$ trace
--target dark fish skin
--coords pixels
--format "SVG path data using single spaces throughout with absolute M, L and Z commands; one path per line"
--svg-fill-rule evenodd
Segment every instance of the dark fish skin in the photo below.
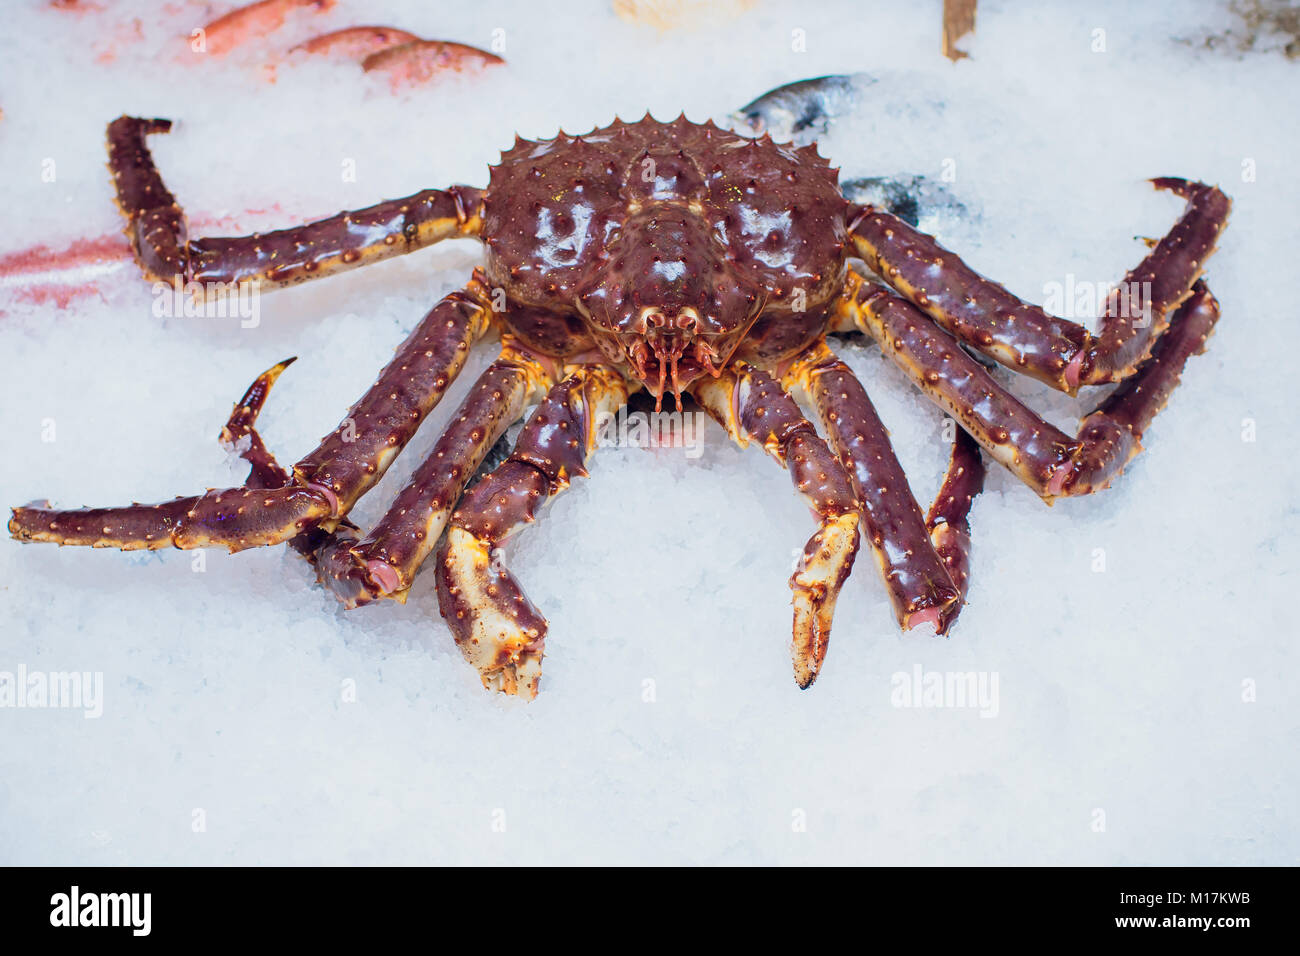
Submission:
M 895 176 L 862 177 L 844 182 L 841 187 L 845 197 L 855 204 L 869 204 L 888 211 L 913 226 L 918 226 L 923 218 L 938 217 L 957 219 L 967 215 L 967 208 L 944 187 L 927 176 L 900 174 Z
M 513 446 L 513 436 L 508 433 L 502 435 L 491 448 L 488 452 L 480 466 L 467 484 L 467 488 L 471 487 L 487 474 L 494 470 L 508 458 Z

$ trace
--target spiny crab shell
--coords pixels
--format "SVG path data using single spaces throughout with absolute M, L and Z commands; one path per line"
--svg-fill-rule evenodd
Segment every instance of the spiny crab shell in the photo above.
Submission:
M 673 391 L 678 394 L 698 375 L 724 367 L 761 313 L 766 326 L 799 314 L 816 314 L 840 288 L 846 261 L 846 202 L 838 189 L 838 173 L 812 146 L 798 148 L 738 135 L 709 123 L 659 122 L 648 116 L 634 124 L 619 121 L 585 135 L 534 141 L 519 139 L 492 170 L 483 201 L 483 236 L 488 247 L 486 274 L 512 301 L 512 326 L 526 340 L 530 339 L 529 306 L 554 317 L 571 315 L 567 329 L 532 330 L 534 346 L 554 350 L 557 336 L 570 342 L 570 350 L 597 349 L 608 360 L 627 363 L 660 399 L 671 361 Z M 807 335 L 790 336 L 792 354 L 815 332 L 810 320 Z

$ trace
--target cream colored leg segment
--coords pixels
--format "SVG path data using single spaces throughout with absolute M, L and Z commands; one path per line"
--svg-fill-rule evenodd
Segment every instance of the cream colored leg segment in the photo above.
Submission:
M 511 456 L 469 491 L 454 514 L 438 558 L 437 578 L 441 611 L 466 659 L 478 669 L 486 687 L 532 699 L 538 691 L 547 622 L 503 563 L 501 545 L 508 536 L 535 519 L 540 506 L 567 487 L 572 477 L 586 475 L 585 464 L 596 447 L 603 422 L 625 404 L 633 386 L 616 370 L 602 366 L 578 366 L 570 369 L 567 377 L 552 388 L 525 427 Z

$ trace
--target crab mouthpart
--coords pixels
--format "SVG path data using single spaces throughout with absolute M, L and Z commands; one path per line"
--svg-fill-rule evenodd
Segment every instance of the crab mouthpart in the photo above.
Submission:
M 723 363 L 713 345 L 704 338 L 696 335 L 698 317 L 693 309 L 684 309 L 678 316 L 669 317 L 658 311 L 646 309 L 641 316 L 645 331 L 626 344 L 628 359 L 637 376 L 656 398 L 656 412 L 661 411 L 664 394 L 671 389 L 678 411 L 682 408 L 682 394 L 697 378 L 706 373 L 717 379 L 721 372 Z

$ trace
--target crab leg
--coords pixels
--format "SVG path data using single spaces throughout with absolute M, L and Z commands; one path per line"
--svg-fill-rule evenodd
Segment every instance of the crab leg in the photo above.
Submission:
M 823 339 L 795 360 L 783 380 L 787 387 L 800 386 L 814 403 L 832 448 L 846 468 L 863 508 L 863 529 L 883 577 L 900 626 L 905 630 L 929 622 L 944 634 L 960 610 L 961 590 L 951 578 L 947 564 L 932 542 L 932 531 L 942 525 L 927 523 L 913 497 L 904 472 L 893 451 L 886 430 L 860 381 L 846 365 L 836 358 Z M 947 504 L 953 520 L 963 522 L 971 500 L 967 497 L 963 508 L 955 500 Z
M 156 281 L 226 284 L 257 282 L 269 288 L 300 283 L 415 250 L 447 238 L 477 235 L 480 225 L 481 190 L 457 185 L 447 190 L 429 190 L 293 228 L 244 237 L 190 239 L 185 215 L 159 174 L 145 140 L 147 134 L 170 131 L 171 121 L 122 116 L 108 126 L 109 167 L 113 173 L 119 208 L 128 221 L 127 232 L 137 260 L 148 277 Z
M 205 495 L 182 497 L 162 504 L 68 510 L 54 510 L 36 505 L 14 508 L 8 528 L 13 537 L 22 540 L 126 550 L 191 549 L 224 546 L 233 552 L 247 548 L 281 543 L 331 517 L 331 503 L 319 490 L 292 486 L 272 489 L 242 487 L 208 491 Z
M 329 531 L 379 479 L 462 368 L 470 347 L 489 326 L 490 306 L 483 288 L 476 279 L 463 291 L 446 296 L 418 324 L 374 383 L 335 431 L 293 469 L 294 484 L 278 487 L 223 488 L 161 504 L 61 511 L 34 506 L 15 508 L 8 529 L 16 539 L 64 544 L 135 549 L 226 547 L 231 551 L 280 543 L 323 524 Z M 276 473 L 267 461 L 254 462 L 255 477 L 273 481 Z M 237 407 L 234 433 L 251 424 Z M 256 382 L 246 406 L 253 412 L 260 403 Z
M 926 524 L 933 547 L 944 563 L 950 579 L 964 602 L 968 590 L 971 540 L 968 516 L 973 499 L 983 490 L 985 470 L 978 443 L 963 429 L 957 428 L 949 463 L 942 486 L 927 515 Z M 954 604 L 940 623 L 941 633 L 951 625 L 961 607 L 961 602 Z
M 547 622 L 503 563 L 498 548 L 508 536 L 534 520 L 539 507 L 567 487 L 572 476 L 586 476 L 585 464 L 596 447 L 601 423 L 619 410 L 634 387 L 620 372 L 605 365 L 576 366 L 564 380 L 552 387 L 525 427 L 510 457 L 471 489 L 454 512 L 437 560 L 437 585 L 441 612 L 465 658 L 479 670 L 485 686 L 532 700 L 538 691 Z
M 286 368 L 297 360 L 295 356 L 276 364 L 258 376 L 235 406 L 220 435 L 220 440 L 223 445 L 235 448 L 242 442 L 247 441 L 247 446 L 239 450 L 240 456 L 251 465 L 249 478 L 244 482 L 247 487 L 275 488 L 287 485 L 292 481 L 292 473 L 279 465 L 274 456 L 266 447 L 255 427 L 256 421 L 272 387 Z
M 845 295 L 834 306 L 836 327 L 843 328 L 851 322 L 874 337 L 884 351 L 936 402 L 947 409 L 981 446 L 1049 503 L 1056 497 L 1086 494 L 1105 487 L 1140 450 L 1140 435 L 1169 397 L 1189 356 L 1201 351 L 1218 317 L 1218 305 L 1203 282 L 1197 281 L 1190 298 L 1177 310 L 1168 332 L 1157 343 L 1150 358 L 1092 413 L 1085 417 L 1075 439 L 1043 420 L 993 380 L 987 371 L 917 308 L 880 287 L 852 275 Z
M 859 543 L 858 523 L 864 517 L 850 476 L 780 384 L 758 368 L 738 361 L 715 378 L 705 377 L 692 387 L 692 394 L 742 448 L 756 438 L 767 453 L 789 469 L 794 486 L 810 506 L 820 525 L 808 542 L 789 583 L 793 593 L 794 617 L 791 651 L 796 683 L 803 689 L 814 683 L 826 655 L 835 603 L 841 586 L 849 575 Z
M 446 431 L 383 518 L 363 540 L 340 539 L 321 548 L 317 556 L 321 580 L 348 609 L 390 596 L 404 602 L 409 588 L 423 561 L 436 545 L 463 490 L 497 440 L 522 415 L 526 406 L 541 399 L 550 381 L 541 365 L 507 344 L 499 358 L 478 379 Z
M 1231 201 L 1218 188 L 1174 178 L 1153 179 L 1157 189 L 1167 189 L 1188 201 L 1182 217 L 1109 297 L 1095 336 L 1081 325 L 1048 314 L 977 274 L 958 257 L 895 216 L 866 205 L 853 220 L 851 232 L 857 252 L 880 277 L 950 333 L 1004 365 L 1072 394 L 1081 386 L 1123 381 L 1143 363 L 1170 322 L 1169 316 L 1188 298 L 1227 221 Z
M 464 290 L 451 293 L 438 303 L 408 336 L 373 385 L 353 407 L 337 428 L 293 468 L 300 483 L 325 487 L 338 499 L 339 513 L 345 514 L 381 477 L 464 366 L 471 346 L 487 331 L 491 318 L 491 300 L 478 272 Z
M 251 469 L 244 487 L 261 488 L 280 488 L 293 483 L 293 473 L 280 465 L 268 449 L 254 426 L 271 388 L 282 373 L 297 358 L 290 358 L 279 363 L 258 376 L 234 408 L 220 435 L 222 444 L 239 450 L 239 456 L 250 463 Z M 325 544 L 340 538 L 355 540 L 358 528 L 345 518 L 340 518 L 334 532 L 328 532 L 318 526 L 310 528 L 290 540 L 288 544 L 312 563 L 317 564 L 317 551 Z M 239 449 L 239 444 L 247 442 L 244 448 Z

